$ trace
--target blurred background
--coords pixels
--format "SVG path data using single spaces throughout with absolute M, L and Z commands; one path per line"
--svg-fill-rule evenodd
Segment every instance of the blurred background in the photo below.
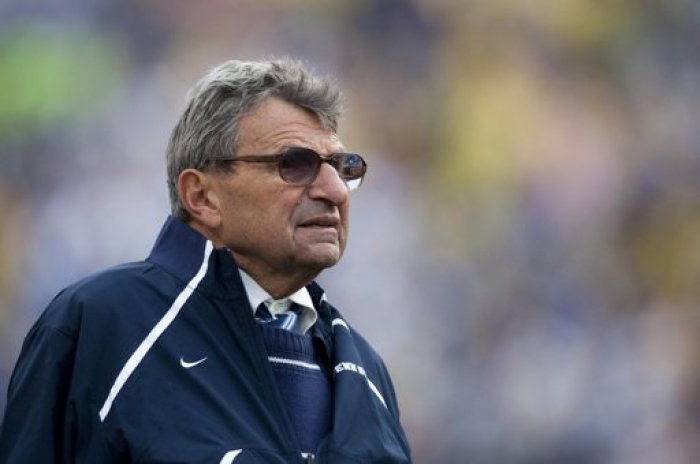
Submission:
M 383 0 L 293 1 L 79 0 L 71 2 L 0 0 L 0 409 L 24 335 L 55 293 L 76 279 L 115 263 L 144 259 L 169 211 L 163 157 L 169 134 L 183 108 L 187 89 L 211 67 L 225 60 L 289 54 L 304 59 L 319 72 L 336 76 L 347 97 L 347 114 L 340 132 L 347 147 L 365 154 L 371 167 L 363 187 L 353 194 L 351 236 L 344 260 L 319 279 L 331 299 L 383 354 L 393 376 L 416 463 L 692 463 L 700 457 L 700 3 L 695 0 Z

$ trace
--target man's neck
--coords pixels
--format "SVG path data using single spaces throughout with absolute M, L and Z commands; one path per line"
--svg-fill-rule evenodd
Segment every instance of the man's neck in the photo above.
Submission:
M 285 298 L 299 290 L 312 282 L 319 272 L 304 272 L 301 270 L 297 270 L 287 273 L 281 274 L 269 269 L 261 269 L 252 265 L 248 261 L 232 252 L 237 265 L 241 269 L 257 282 L 257 284 L 261 287 L 275 299 Z
M 287 297 L 302 288 L 313 280 L 313 277 L 306 279 L 302 279 L 290 280 L 289 277 L 281 278 L 275 278 L 274 276 L 257 274 L 243 267 L 241 267 L 249 276 L 257 282 L 259 286 L 265 290 L 273 299 L 279 299 Z

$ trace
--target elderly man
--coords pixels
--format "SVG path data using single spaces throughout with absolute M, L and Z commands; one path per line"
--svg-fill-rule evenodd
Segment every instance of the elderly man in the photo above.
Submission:
M 338 90 L 328 81 L 311 74 L 300 62 L 285 60 L 254 62 L 229 61 L 212 70 L 192 90 L 187 107 L 172 134 L 167 152 L 168 178 L 172 210 L 147 260 L 103 271 L 65 289 L 51 303 L 28 334 L 10 383 L 7 408 L 0 436 L 0 463 L 303 463 L 410 463 L 410 450 L 399 420 L 397 402 L 388 372 L 379 356 L 349 325 L 312 279 L 341 258 L 347 240 L 349 192 L 360 185 L 367 167 L 361 155 L 346 152 L 336 133 L 340 111 Z

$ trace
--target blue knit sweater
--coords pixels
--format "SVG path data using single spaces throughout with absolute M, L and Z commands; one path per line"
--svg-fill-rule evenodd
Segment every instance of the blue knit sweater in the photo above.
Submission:
M 331 391 L 331 381 L 327 369 L 316 354 L 312 336 L 308 334 L 299 334 L 282 329 L 259 324 L 280 394 L 286 407 L 302 451 L 308 453 L 314 453 L 321 440 L 330 431 L 332 416 Z

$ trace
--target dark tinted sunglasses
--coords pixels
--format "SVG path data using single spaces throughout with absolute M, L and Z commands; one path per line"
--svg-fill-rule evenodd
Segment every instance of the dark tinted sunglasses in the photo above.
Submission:
M 347 185 L 349 190 L 353 190 L 360 186 L 368 166 L 360 155 L 352 153 L 334 153 L 322 156 L 310 148 L 298 147 L 292 147 L 279 154 L 269 155 L 248 155 L 231 158 L 218 158 L 214 161 L 237 162 L 272 163 L 278 163 L 279 175 L 287 183 L 308 185 L 314 182 L 320 170 L 322 163 L 327 162 L 335 169 Z

